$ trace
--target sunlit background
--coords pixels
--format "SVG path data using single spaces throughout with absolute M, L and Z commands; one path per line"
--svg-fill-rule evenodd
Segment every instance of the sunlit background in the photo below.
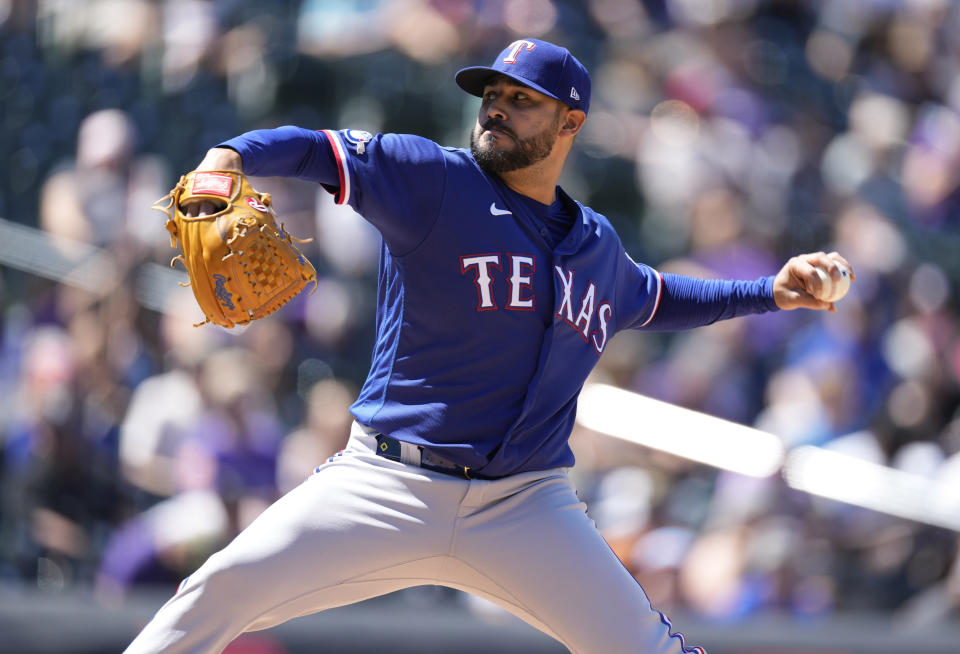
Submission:
M 597 383 L 572 439 L 578 461 L 574 476 L 600 530 L 661 610 L 687 615 L 693 625 L 749 624 L 773 613 L 797 625 L 867 614 L 929 636 L 960 621 L 960 313 L 960 2 L 932 0 L 0 0 L 0 594 L 0 623 L 22 634 L 40 628 L 12 607 L 70 599 L 110 614 L 149 592 L 145 618 L 194 568 L 345 442 L 350 418 L 346 411 L 365 375 L 373 341 L 378 235 L 313 183 L 259 178 L 293 235 L 317 237 L 304 249 L 320 273 L 319 289 L 243 331 L 191 326 L 202 318 L 180 272 L 166 267 L 173 254 L 161 215 L 149 208 L 216 143 L 249 129 L 282 125 L 422 134 L 445 145 L 465 146 L 478 104 L 451 81 L 460 66 L 486 64 L 516 37 L 540 37 L 568 46 L 590 69 L 594 87 L 590 115 L 561 181 L 570 194 L 611 218 L 634 258 L 666 271 L 709 277 L 754 278 L 775 272 L 794 253 L 838 250 L 853 264 L 858 280 L 835 314 L 799 311 L 747 318 L 679 334 L 621 333 L 610 343 L 594 375 Z M 480 620 L 493 620 L 490 607 L 450 591 L 412 591 L 395 599 L 405 607 L 456 606 Z M 708 421 L 676 417 L 662 402 L 753 428 L 740 440 Z M 257 653 L 302 651 L 268 635 L 246 645 Z M 821 642 L 791 651 L 860 654 L 858 646 Z M 758 654 L 735 639 L 717 652 Z M 588 419 L 598 405 L 604 425 Z

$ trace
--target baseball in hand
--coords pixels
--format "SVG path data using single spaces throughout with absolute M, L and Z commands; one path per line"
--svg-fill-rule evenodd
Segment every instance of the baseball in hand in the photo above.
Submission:
M 832 303 L 838 301 L 846 295 L 850 287 L 850 275 L 849 271 L 844 265 L 837 264 L 841 274 L 841 278 L 835 282 L 828 272 L 820 267 L 815 267 L 815 270 L 822 283 L 822 290 L 816 297 L 823 301 Z

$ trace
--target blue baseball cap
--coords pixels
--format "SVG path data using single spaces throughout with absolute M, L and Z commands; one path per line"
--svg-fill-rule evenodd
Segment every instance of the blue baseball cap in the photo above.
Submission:
M 530 38 L 515 41 L 502 51 L 490 67 L 476 66 L 460 69 L 455 76 L 455 81 L 463 90 L 478 97 L 482 96 L 484 86 L 494 74 L 502 74 L 541 93 L 558 100 L 573 108 L 587 112 L 589 107 L 591 86 L 589 74 L 586 69 L 567 49 L 542 40 Z

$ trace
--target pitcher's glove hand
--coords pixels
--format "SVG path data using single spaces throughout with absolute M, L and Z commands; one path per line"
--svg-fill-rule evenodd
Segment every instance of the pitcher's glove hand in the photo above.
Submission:
M 185 265 L 194 295 L 206 318 L 196 326 L 212 322 L 228 328 L 267 316 L 281 307 L 311 282 L 316 286 L 316 271 L 293 242 L 308 242 L 292 238 L 281 223 L 277 225 L 269 194 L 256 191 L 243 173 L 229 170 L 192 171 L 183 176 L 169 194 L 152 206 L 168 215 L 165 227 L 170 233 L 171 246 L 183 252 L 171 261 L 171 267 L 177 259 Z M 212 202 L 218 210 L 207 215 L 191 216 L 185 210 L 186 205 L 204 201 Z

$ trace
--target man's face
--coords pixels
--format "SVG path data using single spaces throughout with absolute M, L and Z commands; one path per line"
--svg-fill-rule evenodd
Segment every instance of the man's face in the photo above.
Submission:
M 485 85 L 477 123 L 471 134 L 471 150 L 480 167 L 491 173 L 503 173 L 525 168 L 546 158 L 550 153 L 556 141 L 562 114 L 563 105 L 554 99 L 502 76 L 497 76 Z

